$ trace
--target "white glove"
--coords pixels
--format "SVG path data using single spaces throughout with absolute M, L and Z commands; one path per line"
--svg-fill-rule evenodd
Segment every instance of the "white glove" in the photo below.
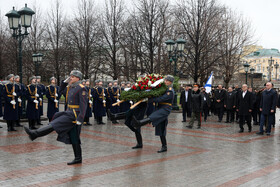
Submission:
M 117 95 L 120 96 L 120 94 Z
M 39 96 L 36 92 L 35 97 L 39 97 Z
M 104 101 L 103 99 L 103 103 L 106 103 L 105 99 Z
M 89 100 L 89 103 L 92 104 L 92 102 L 93 101 Z
M 10 103 L 13 105 L 17 104 L 16 103 L 15 100 L 12 100 Z
M 58 103 L 58 100 L 55 99 L 54 102 L 57 103 Z
M 132 105 L 133 103 L 133 101 L 128 102 Z
M 56 92 L 55 96 L 58 97 L 58 94 Z
M 23 101 L 19 98 L 18 97 L 18 102 L 21 103 Z
M 125 88 L 124 91 L 128 91 L 132 88 Z
M 17 96 L 18 95 L 14 92 L 13 91 L 13 96 Z
M 37 104 L 39 103 L 38 100 L 34 100 L 33 102 Z
M 118 102 L 121 100 L 117 99 L 117 103 Z
M 82 123 L 78 121 L 76 123 L 77 125 L 81 125 Z
M 42 101 L 42 98 L 39 98 L 39 101 Z
M 103 96 L 106 96 L 104 92 Z
M 89 96 L 90 97 L 92 97 L 91 93 Z
M 148 100 L 148 98 L 144 98 L 142 102 L 147 102 Z

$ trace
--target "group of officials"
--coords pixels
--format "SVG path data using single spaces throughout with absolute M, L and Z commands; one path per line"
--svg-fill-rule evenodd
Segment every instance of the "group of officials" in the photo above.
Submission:
M 275 125 L 275 119 L 276 107 L 280 107 L 280 99 L 278 99 L 278 95 L 271 82 L 267 82 L 263 88 L 255 89 L 249 88 L 245 83 L 240 89 L 237 84 L 234 88 L 229 86 L 226 90 L 222 85 L 219 85 L 207 94 L 205 88 L 201 88 L 196 84 L 186 86 L 182 92 L 181 91 L 180 101 L 183 111 L 183 122 L 186 122 L 186 117 L 192 118 L 187 126 L 189 128 L 193 128 L 193 124 L 196 120 L 199 123 L 197 128 L 201 128 L 202 115 L 205 122 L 210 113 L 218 116 L 218 122 L 222 122 L 224 114 L 226 114 L 226 119 L 225 123 L 231 123 L 235 121 L 239 123 L 240 128 L 239 133 L 244 133 L 244 124 L 247 123 L 248 128 L 248 132 L 252 132 L 252 118 L 253 120 L 253 125 L 260 125 L 260 129 L 257 135 L 263 135 L 265 131 L 266 135 L 271 135 L 271 127 Z
M 2 104 L 1 99 L 4 99 L 4 111 L 0 106 L 0 115 L 7 123 L 8 131 L 16 131 L 15 127 L 22 127 L 20 120 L 23 114 L 22 103 L 25 99 L 27 104 L 26 111 L 26 117 L 28 120 L 30 129 L 37 129 L 35 125 L 42 125 L 41 121 L 41 117 L 43 114 L 43 101 L 44 95 L 48 101 L 47 106 L 47 116 L 50 122 L 53 118 L 55 113 L 59 112 L 59 102 L 61 99 L 62 94 L 65 99 L 65 111 L 67 107 L 69 87 L 63 88 L 62 91 L 57 84 L 57 80 L 54 76 L 50 78 L 50 85 L 46 86 L 41 83 L 41 76 L 33 76 L 29 78 L 29 84 L 26 86 L 20 83 L 20 76 L 11 74 L 7 76 L 8 83 L 2 84 L 0 81 L 0 103 Z M 109 109 L 113 113 L 126 112 L 130 107 L 132 103 L 127 101 L 115 106 L 111 105 L 119 101 L 120 95 L 123 90 L 131 87 L 131 82 L 122 82 L 120 86 L 118 85 L 118 81 L 109 82 L 107 88 L 103 88 L 103 83 L 100 79 L 95 81 L 95 86 L 91 89 L 89 80 L 82 80 L 81 82 L 88 92 L 87 105 L 87 109 L 84 118 L 83 125 L 88 126 L 92 125 L 89 119 L 94 116 L 97 124 L 101 125 L 105 124 L 102 119 L 106 114 Z M 114 124 L 119 123 L 115 120 L 112 120 Z

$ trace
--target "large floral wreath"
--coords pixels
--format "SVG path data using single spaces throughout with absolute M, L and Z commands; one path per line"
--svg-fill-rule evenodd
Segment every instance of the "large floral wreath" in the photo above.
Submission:
M 166 91 L 166 85 L 165 85 L 163 80 L 164 80 L 162 75 L 154 74 L 150 74 L 143 76 L 138 78 L 138 79 L 134 85 L 132 86 L 130 90 L 122 92 L 121 95 L 120 99 L 128 101 L 129 100 L 135 102 L 139 101 L 146 98 L 154 97 L 158 97 L 163 95 Z

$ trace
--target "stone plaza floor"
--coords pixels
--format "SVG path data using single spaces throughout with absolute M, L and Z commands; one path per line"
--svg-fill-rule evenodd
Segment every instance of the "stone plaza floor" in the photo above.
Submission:
M 276 127 L 271 136 L 259 136 L 254 134 L 258 131 L 258 126 L 253 126 L 253 132 L 248 133 L 246 125 L 244 133 L 238 133 L 239 128 L 237 123 L 217 123 L 217 116 L 211 116 L 207 122 L 202 122 L 202 129 L 196 129 L 196 122 L 193 130 L 185 127 L 188 123 L 182 123 L 182 117 L 180 113 L 172 113 L 169 118 L 167 134 L 168 152 L 158 154 L 157 150 L 161 147 L 159 137 L 154 136 L 154 128 L 149 125 L 142 128 L 144 147 L 140 150 L 131 149 L 136 143 L 134 134 L 120 120 L 120 124 L 113 125 L 104 118 L 105 125 L 96 125 L 91 117 L 92 126 L 84 126 L 81 133 L 83 156 L 83 163 L 75 166 L 67 166 L 65 162 L 73 160 L 72 147 L 56 141 L 56 132 L 31 142 L 21 127 L 17 132 L 7 132 L 6 123 L 0 123 L 3 127 L 0 131 L 0 186 L 10 186 L 14 187 L 25 186 L 121 186 L 147 187 L 152 186 L 181 186 L 206 187 L 217 186 L 221 187 L 242 186 L 280 186 L 280 152 L 279 111 L 278 111 Z

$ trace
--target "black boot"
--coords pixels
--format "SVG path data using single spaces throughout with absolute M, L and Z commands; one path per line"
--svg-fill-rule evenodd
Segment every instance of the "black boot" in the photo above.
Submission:
M 150 118 L 145 118 L 141 120 L 137 120 L 135 116 L 133 114 L 133 121 L 132 125 L 135 127 L 140 127 L 145 125 L 149 123 L 151 123 L 151 122 Z
M 162 148 L 157 152 L 160 153 L 168 151 L 167 150 L 167 146 L 166 137 L 164 136 L 160 136 L 161 141 L 162 145 Z
M 16 125 L 14 126 L 18 127 L 22 127 L 24 126 L 20 124 L 20 120 L 16 120 Z
M 11 121 L 10 123 L 11 131 L 18 131 L 15 129 L 14 128 L 15 121 Z
M 7 130 L 8 132 L 12 131 L 11 128 L 11 121 L 9 120 L 7 120 Z
M 37 125 L 43 125 L 41 122 L 40 116 L 38 120 L 37 118 Z
M 34 130 L 39 129 L 35 127 L 36 121 L 35 120 L 31 120 L 31 129 Z
M 24 126 L 25 131 L 29 136 L 29 137 L 32 141 L 39 137 L 45 136 L 46 135 L 52 132 L 53 131 L 55 130 L 53 129 L 52 125 L 48 125 L 46 126 L 45 126 L 36 130 L 31 130 L 28 128 Z
M 134 149 L 138 149 L 143 148 L 142 139 L 141 133 L 136 131 L 135 134 L 137 142 L 137 145 L 131 148 Z
M 70 165 L 82 163 L 82 152 L 80 144 L 72 144 L 73 149 L 75 158 L 73 161 L 67 163 L 67 165 Z
M 110 120 L 113 121 L 123 119 L 127 118 L 126 117 L 126 112 L 119 113 L 113 114 L 109 111 L 111 110 L 108 110 L 108 115 Z

